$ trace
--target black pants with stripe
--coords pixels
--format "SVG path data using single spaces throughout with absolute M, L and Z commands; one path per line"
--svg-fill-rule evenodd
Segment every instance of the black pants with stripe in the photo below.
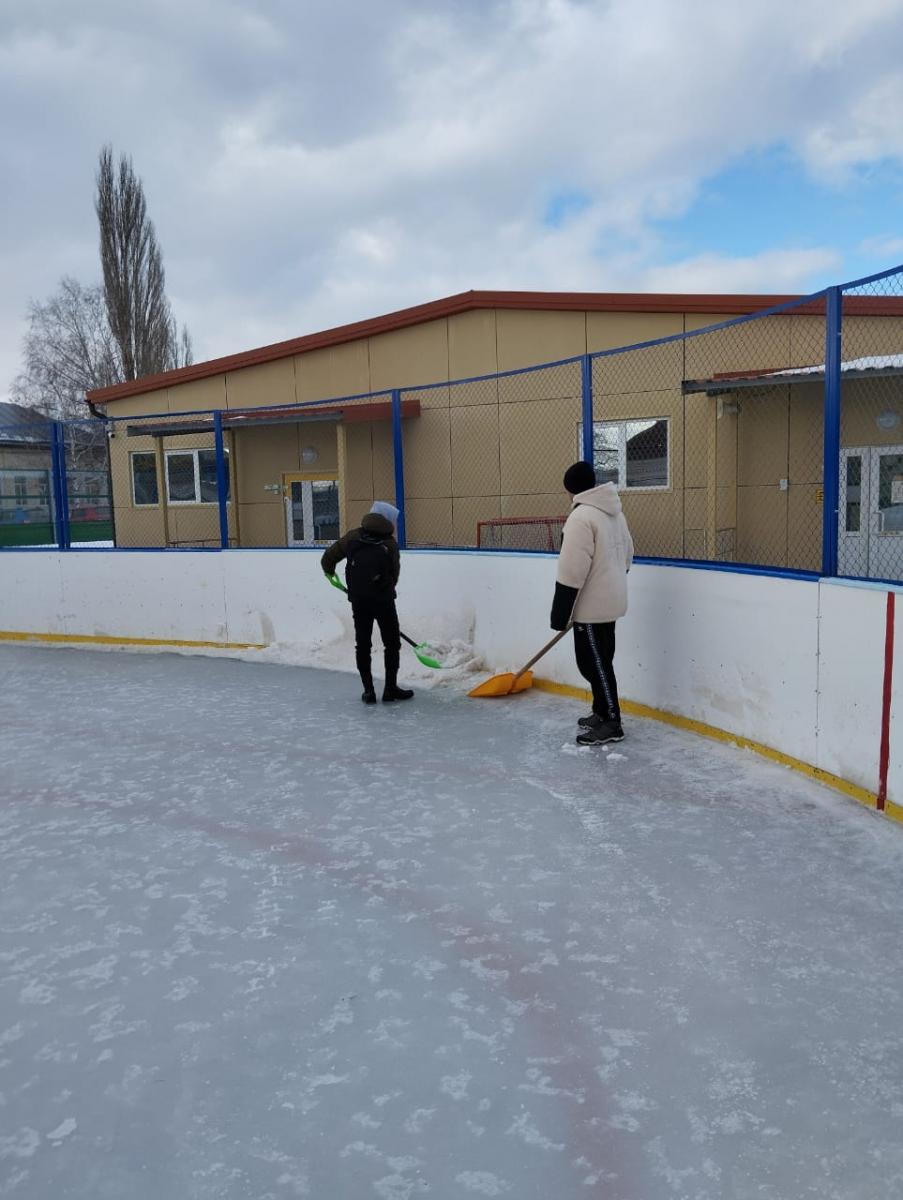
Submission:
M 590 685 L 593 696 L 593 712 L 604 721 L 620 722 L 621 717 L 613 661 L 615 653 L 615 622 L 590 624 L 575 624 L 573 630 L 577 668 Z

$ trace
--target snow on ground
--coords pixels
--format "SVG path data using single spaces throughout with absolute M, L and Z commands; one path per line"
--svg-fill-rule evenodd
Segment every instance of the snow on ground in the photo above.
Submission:
M 578 704 L 533 693 L 498 702 L 468 700 L 456 686 L 423 693 L 408 705 L 364 707 L 348 674 L 223 659 L 0 646 L 0 1196 L 198 1200 L 482 1198 L 648 1200 L 883 1200 L 903 1193 L 903 1062 L 900 888 L 903 830 L 806 780 L 751 755 L 636 720 L 614 753 L 572 745 Z

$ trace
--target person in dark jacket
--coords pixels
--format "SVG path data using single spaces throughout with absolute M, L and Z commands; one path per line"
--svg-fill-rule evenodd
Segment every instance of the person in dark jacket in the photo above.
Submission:
M 371 662 L 373 622 L 378 625 L 384 648 L 385 682 L 382 698 L 383 703 L 413 698 L 413 691 L 399 687 L 397 681 L 400 659 L 401 639 L 395 601 L 400 569 L 400 552 L 395 536 L 398 509 L 386 502 L 376 501 L 358 528 L 349 531 L 325 551 L 320 561 L 326 576 L 334 575 L 340 561 L 347 560 L 346 585 L 354 621 L 356 662 L 363 686 L 362 701 L 367 704 L 376 704 Z

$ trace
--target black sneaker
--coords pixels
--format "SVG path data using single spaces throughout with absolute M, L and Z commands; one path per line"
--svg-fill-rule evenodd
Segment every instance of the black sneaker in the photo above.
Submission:
M 382 697 L 384 703 L 407 700 L 413 698 L 414 694 L 413 690 L 401 688 L 396 685 L 389 686 L 387 685 L 384 690 Z
M 578 735 L 575 742 L 580 745 L 601 745 L 618 742 L 624 740 L 624 732 L 620 722 L 604 721 L 594 716 Z
M 364 690 L 361 698 L 363 703 L 370 705 L 372 704 L 376 704 L 377 700 L 374 688 L 369 688 Z

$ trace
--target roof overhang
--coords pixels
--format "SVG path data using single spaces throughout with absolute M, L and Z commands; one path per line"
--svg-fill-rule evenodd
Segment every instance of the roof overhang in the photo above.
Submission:
M 387 401 L 378 403 L 314 406 L 299 406 L 294 408 L 224 411 L 222 415 L 222 429 L 233 431 L 264 426 L 318 422 L 367 423 L 392 420 L 392 403 Z M 128 437 L 171 437 L 200 433 L 214 434 L 213 415 L 203 414 L 196 418 L 180 418 L 152 421 L 141 424 L 127 424 L 126 431 Z M 420 416 L 420 400 L 401 401 L 401 414 L 403 419 Z

